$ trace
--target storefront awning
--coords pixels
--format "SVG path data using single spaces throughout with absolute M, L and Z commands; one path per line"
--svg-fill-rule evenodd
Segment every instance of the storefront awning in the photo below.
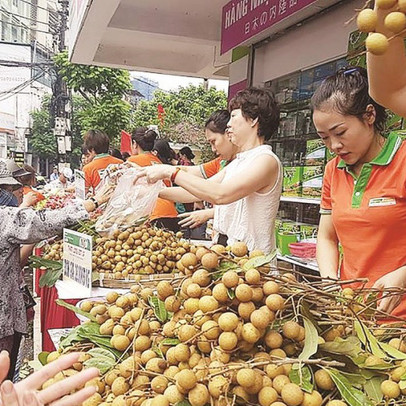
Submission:
M 249 45 L 292 26 L 334 4 L 340 0 L 214 0 L 206 1 L 176 0 L 167 1 L 157 0 L 71 0 L 70 6 L 69 45 L 71 61 L 75 63 L 123 68 L 132 70 L 210 78 L 225 79 L 229 77 L 229 65 L 231 61 L 231 47 L 221 44 L 222 29 L 225 22 L 226 11 L 235 4 L 236 14 L 240 3 L 240 14 L 246 8 L 247 12 L 240 21 L 241 29 L 246 31 L 249 23 L 252 31 L 255 27 L 255 21 L 258 20 L 258 34 L 252 35 L 245 32 L 238 34 L 238 30 L 232 35 L 241 37 L 241 41 L 231 41 L 233 47 L 237 45 Z M 269 23 L 274 11 L 280 14 L 286 11 L 286 17 L 276 14 L 275 23 Z M 266 15 L 269 21 L 261 27 L 261 21 Z M 227 29 L 233 19 L 229 12 Z M 285 9 L 280 8 L 282 3 L 287 5 Z M 223 29 L 223 36 L 227 30 Z M 294 12 L 288 13 L 289 9 Z

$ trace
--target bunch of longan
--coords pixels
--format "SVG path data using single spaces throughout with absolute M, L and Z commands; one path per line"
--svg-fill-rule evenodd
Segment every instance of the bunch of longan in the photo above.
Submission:
M 369 8 L 365 8 L 358 14 L 357 23 L 358 28 L 361 32 L 370 33 L 370 34 L 366 40 L 366 47 L 368 51 L 375 55 L 381 55 L 385 53 L 388 48 L 389 41 L 387 36 L 379 32 L 375 32 L 378 22 L 378 16 L 377 12 Z M 376 6 L 383 10 L 387 10 L 394 9 L 385 17 L 384 24 L 385 28 L 394 35 L 400 35 L 405 33 L 406 27 L 406 0 L 376 0 Z

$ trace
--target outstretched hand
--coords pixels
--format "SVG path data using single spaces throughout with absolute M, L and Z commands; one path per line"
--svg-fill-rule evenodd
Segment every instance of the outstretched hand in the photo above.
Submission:
M 96 392 L 96 388 L 93 386 L 86 387 L 73 394 L 69 395 L 73 390 L 81 388 L 85 383 L 99 375 L 98 369 L 94 368 L 86 369 L 77 374 L 58 382 L 43 390 L 39 390 L 48 379 L 52 378 L 58 373 L 68 368 L 78 361 L 80 353 L 73 353 L 63 356 L 47 365 L 38 371 L 14 385 L 12 382 L 8 381 L 3 382 L 0 387 L 1 406 L 41 406 L 45 405 L 56 406 L 75 406 L 81 404 Z M 9 358 L 7 352 L 3 351 L 0 355 L 0 378 L 3 380 L 7 374 L 9 367 Z
M 134 185 L 141 177 L 146 177 L 148 183 L 155 183 L 159 181 L 159 180 L 170 179 L 176 168 L 170 165 L 162 164 L 158 164 L 160 165 L 156 165 L 145 167 L 139 170 L 137 175 L 134 181 Z
M 194 228 L 198 227 L 206 222 L 213 217 L 212 210 L 213 209 L 209 209 L 205 210 L 199 210 L 191 212 L 187 212 L 179 214 L 178 217 L 182 219 L 179 223 L 180 226 L 185 227 Z
M 376 289 L 383 290 L 390 288 L 397 288 L 404 289 L 406 286 L 406 267 L 401 267 L 387 274 L 378 279 L 372 287 Z M 388 313 L 391 313 L 400 303 L 404 294 L 395 294 L 388 292 L 384 292 L 378 306 L 378 310 Z

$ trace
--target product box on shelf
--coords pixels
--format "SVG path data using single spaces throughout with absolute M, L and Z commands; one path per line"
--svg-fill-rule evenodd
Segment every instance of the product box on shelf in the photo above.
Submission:
M 300 240 L 305 240 L 315 238 L 317 238 L 318 228 L 318 226 L 317 225 L 305 224 L 301 224 L 300 227 Z
M 302 185 L 302 196 L 309 198 L 320 198 L 321 196 L 322 184 L 324 168 L 323 166 L 303 166 Z
M 283 190 L 282 194 L 285 196 L 293 196 L 300 197 L 302 194 L 302 181 L 303 167 L 297 166 L 285 166 L 283 169 L 283 176 L 284 174 L 283 183 Z
M 325 145 L 321 139 L 307 140 L 306 145 L 305 166 L 317 166 L 324 165 L 326 157 L 326 149 Z
M 289 254 L 289 244 L 299 241 L 300 237 L 300 224 L 289 220 L 283 220 L 279 219 L 278 224 L 275 228 L 276 238 L 276 243 L 277 247 L 282 255 Z

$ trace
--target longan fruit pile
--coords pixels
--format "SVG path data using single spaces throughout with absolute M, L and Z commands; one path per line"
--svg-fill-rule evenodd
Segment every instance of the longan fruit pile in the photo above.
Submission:
M 130 228 L 124 231 L 116 231 L 111 238 L 101 237 L 96 239 L 96 246 L 93 251 L 92 262 L 92 266 L 93 270 L 104 274 L 108 277 L 112 277 L 116 279 L 124 279 L 129 278 L 134 279 L 134 275 L 141 274 L 170 273 L 176 269 L 176 262 L 179 261 L 183 254 L 190 252 L 195 252 L 196 248 L 187 241 L 180 239 L 183 234 L 179 233 L 176 234 L 172 232 L 145 226 Z

